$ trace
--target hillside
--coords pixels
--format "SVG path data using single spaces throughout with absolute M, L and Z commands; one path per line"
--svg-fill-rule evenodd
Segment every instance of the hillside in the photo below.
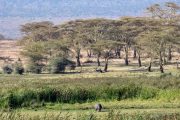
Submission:
M 20 51 L 22 50 L 20 46 L 17 46 L 17 41 L 14 41 L 10 40 L 12 41 L 8 40 L 1 40 L 0 43 L 0 63 L 3 64 L 4 62 L 4 60 L 16 61 L 18 58 L 21 58 Z
M 104 18 L 118 18 L 122 16 L 141 16 L 145 14 L 145 9 L 150 5 L 157 3 L 161 4 L 163 2 L 175 2 L 179 4 L 180 2 L 179 0 L 126 0 L 112 0 L 114 1 L 108 0 L 74 0 L 51 0 L 53 1 L 47 0 L 1 0 L 0 9 L 0 27 L 1 25 L 0 33 L 4 34 L 6 36 L 12 38 L 16 38 L 20 37 L 20 33 L 19 29 L 20 25 L 24 24 L 28 22 L 39 21 L 45 21 L 47 20 L 52 21 L 58 24 L 71 19 L 84 18 L 97 18 L 95 17 Z

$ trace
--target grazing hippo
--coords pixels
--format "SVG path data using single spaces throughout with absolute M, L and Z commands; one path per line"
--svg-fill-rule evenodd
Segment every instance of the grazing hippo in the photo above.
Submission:
M 98 104 L 95 105 L 95 110 L 99 112 L 101 112 L 102 108 L 102 105 L 98 103 Z
M 104 73 L 103 72 L 100 67 L 99 70 L 97 67 L 96 72 Z

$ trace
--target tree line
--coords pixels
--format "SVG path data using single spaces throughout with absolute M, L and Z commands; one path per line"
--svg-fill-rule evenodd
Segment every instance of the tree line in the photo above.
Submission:
M 125 56 L 124 61 L 125 65 L 129 66 L 129 51 L 132 50 L 134 51 L 134 58 L 138 58 L 138 64 L 140 68 L 142 66 L 141 57 L 144 53 L 150 58 L 149 62 L 148 71 L 151 71 L 151 67 L 154 60 L 158 58 L 159 70 L 164 74 L 164 66 L 167 62 L 172 60 L 172 51 L 175 50 L 179 53 L 180 45 L 180 6 L 176 4 L 171 2 L 167 2 L 162 6 L 158 4 L 155 4 L 147 8 L 148 16 L 144 17 L 123 17 L 120 19 L 115 20 L 109 19 L 82 19 L 70 21 L 59 25 L 55 25 L 49 21 L 38 22 L 28 23 L 21 26 L 21 32 L 23 33 L 23 37 L 20 41 L 20 44 L 24 45 L 23 55 L 29 58 L 29 63 L 28 63 L 30 70 L 40 73 L 44 66 L 50 66 L 49 69 L 55 73 L 62 72 L 64 71 L 66 65 L 75 66 L 81 66 L 82 51 L 87 51 L 87 56 L 90 57 L 95 56 L 97 60 L 97 66 L 101 66 L 100 58 L 104 59 L 105 63 L 103 72 L 107 72 L 108 69 L 109 59 L 114 58 L 112 57 L 122 58 L 121 52 L 124 51 Z M 76 62 L 71 61 L 75 57 Z

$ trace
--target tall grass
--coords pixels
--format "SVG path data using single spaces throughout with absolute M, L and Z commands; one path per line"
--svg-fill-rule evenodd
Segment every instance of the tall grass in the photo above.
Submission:
M 53 88 L 31 89 L 26 89 L 18 91 L 10 91 L 12 92 L 6 94 L 4 97 L 0 98 L 0 102 L 8 104 L 6 105 L 1 104 L 1 107 L 7 106 L 12 109 L 26 107 L 38 107 L 45 106 L 47 102 L 48 103 L 80 103 L 91 102 L 101 100 L 107 101 L 110 100 L 115 100 L 136 99 L 140 99 L 144 100 L 149 99 L 161 99 L 165 98 L 165 100 L 167 98 L 162 96 L 169 93 L 177 92 L 173 94 L 172 99 L 176 98 L 179 99 L 179 94 L 178 94 L 180 91 L 170 90 L 166 91 L 165 89 L 164 91 L 160 89 L 151 87 L 143 87 L 135 85 L 129 84 L 131 85 L 122 86 L 116 87 L 118 86 L 111 86 L 107 87 L 107 86 L 84 88 L 75 87 L 71 88 Z M 171 93 L 168 98 L 167 99 L 170 99 L 171 95 Z
M 48 76 L 38 76 L 40 77 L 29 75 L 31 76 L 24 76 L 24 78 L 17 76 L 1 76 L 0 85 L 0 108 L 6 108 L 8 107 L 13 109 L 25 107 L 39 107 L 44 106 L 48 103 L 80 103 L 91 102 L 101 100 L 107 101 L 110 100 L 141 99 L 144 100 L 149 99 L 163 99 L 168 101 L 175 100 L 177 101 L 180 100 L 180 80 L 178 76 L 150 77 L 144 76 L 140 76 L 132 78 L 126 77 L 106 77 L 98 78 L 100 77 L 94 78 L 95 77 L 89 78 L 58 78 L 48 79 Z
M 158 76 L 152 77 L 148 77 L 145 75 L 130 77 L 116 77 L 108 76 L 105 74 L 95 74 L 98 76 L 90 75 L 87 77 L 89 75 L 79 75 L 78 77 L 75 75 L 70 75 L 72 74 L 68 75 L 23 75 L 25 76 L 11 75 L 10 76 L 4 75 L 0 76 L 0 90 L 1 92 L 5 90 L 11 90 L 15 88 L 18 89 L 22 89 L 33 88 L 33 89 L 49 87 L 56 88 L 69 86 L 70 87 L 77 87 L 75 86 L 82 87 L 93 87 L 95 86 L 100 87 L 105 85 L 108 86 L 120 86 L 132 84 L 144 86 L 156 87 L 157 88 L 163 89 L 176 88 L 180 88 L 180 76 L 168 76 L 162 77 Z M 118 74 L 122 74 L 124 73 L 120 73 Z M 111 73 L 106 73 L 109 74 Z
M 165 114 L 159 113 L 145 113 L 147 112 L 141 113 L 122 113 L 118 111 L 109 111 L 108 113 L 103 115 L 99 115 L 94 113 L 86 114 L 78 113 L 76 116 L 72 114 L 68 113 L 46 113 L 39 115 L 34 115 L 24 114 L 17 112 L 1 112 L 0 115 L 0 119 L 3 120 L 73 120 L 71 119 L 76 120 L 179 120 L 180 118 L 180 114 L 178 113 L 170 113 L 172 114 L 164 113 Z

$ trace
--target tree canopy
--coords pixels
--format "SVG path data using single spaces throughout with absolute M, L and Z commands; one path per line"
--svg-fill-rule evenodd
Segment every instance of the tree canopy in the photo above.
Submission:
M 114 56 L 113 51 L 120 56 L 120 52 L 124 49 L 124 55 L 125 65 L 129 65 L 129 51 L 133 49 L 135 58 L 137 51 L 139 65 L 141 68 L 141 56 L 143 52 L 149 53 L 149 56 L 151 59 L 150 63 L 154 58 L 159 57 L 159 61 L 161 72 L 163 72 L 162 68 L 165 63 L 165 59 L 162 59 L 167 57 L 167 54 L 171 55 L 172 48 L 178 48 L 180 43 L 180 26 L 179 22 L 180 18 L 179 16 L 180 6 L 174 3 L 170 2 L 166 2 L 163 6 L 155 4 L 147 8 L 147 10 L 150 15 L 149 17 L 123 17 L 120 19 L 113 20 L 111 19 L 81 19 L 69 21 L 59 25 L 55 25 L 51 22 L 47 21 L 39 22 L 28 23 L 22 26 L 21 30 L 24 36 L 21 41 L 25 46 L 24 50 L 24 54 L 29 57 L 32 61 L 36 62 L 40 60 L 44 61 L 44 60 L 48 61 L 52 58 L 59 57 L 68 58 L 72 58 L 76 60 L 76 66 L 82 66 L 81 58 L 83 57 L 82 52 L 86 50 L 88 54 L 93 54 L 97 59 L 98 66 L 100 66 L 100 58 L 103 58 L 105 61 L 105 66 L 104 71 L 107 71 L 108 65 L 108 60 Z M 91 57 L 91 55 L 88 56 Z

